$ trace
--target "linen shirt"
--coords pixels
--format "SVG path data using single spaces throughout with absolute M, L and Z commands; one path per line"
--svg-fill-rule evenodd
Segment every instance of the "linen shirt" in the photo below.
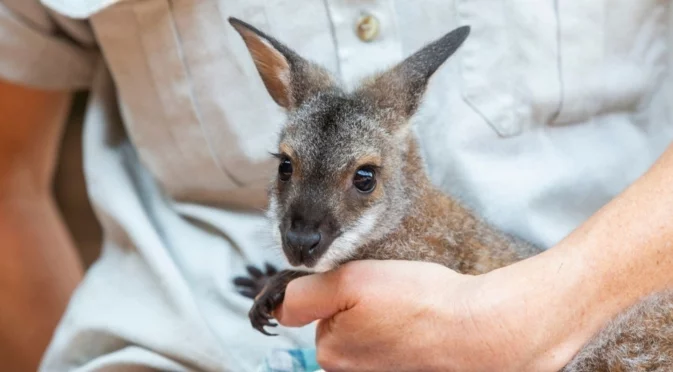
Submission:
M 46 353 L 41 371 L 113 371 L 144 367 L 165 370 L 250 371 L 258 367 L 270 348 L 312 347 L 314 328 L 278 329 L 281 337 L 267 337 L 253 330 L 246 317 L 251 302 L 236 293 L 230 279 L 244 273 L 245 264 L 270 262 L 285 266 L 281 251 L 271 243 L 271 227 L 262 215 L 266 202 L 265 190 L 277 166 L 269 155 L 285 117 L 265 90 L 241 38 L 226 21 L 229 16 L 240 18 L 271 34 L 303 56 L 322 65 L 350 86 L 365 76 L 393 65 L 429 42 L 464 24 L 473 28 L 466 42 L 433 76 L 419 113 L 413 119 L 432 181 L 500 228 L 547 248 L 556 243 L 647 170 L 673 138 L 673 88 L 672 83 L 673 9 L 668 1 L 640 0 L 591 1 L 377 0 L 246 0 L 0 0 L 0 78 L 41 89 L 90 90 L 84 135 L 84 167 L 89 197 L 104 231 L 102 254 L 77 289 Z M 362 40 L 355 31 L 365 15 L 379 22 L 374 39 Z

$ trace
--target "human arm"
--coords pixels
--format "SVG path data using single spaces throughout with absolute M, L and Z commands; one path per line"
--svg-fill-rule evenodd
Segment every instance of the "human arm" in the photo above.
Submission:
M 29 1 L 0 1 L 0 263 L 0 304 L 0 359 L 8 370 L 35 370 L 74 289 L 82 275 L 82 268 L 72 242 L 55 203 L 52 186 L 63 129 L 70 110 L 73 91 L 85 87 L 90 77 L 91 55 L 63 37 L 55 22 L 56 16 L 49 16 L 43 7 Z
M 57 209 L 51 190 L 51 178 L 54 170 L 62 124 L 68 112 L 71 94 L 67 92 L 49 91 L 26 88 L 0 80 L 0 149 L 0 278 L 0 345 L 0 358 L 9 370 L 36 370 L 41 357 L 76 285 L 82 276 L 82 268 L 71 240 Z
M 645 295 L 673 285 L 673 227 L 670 223 L 673 217 L 673 193 L 670 188 L 673 180 L 673 146 L 669 148 L 649 171 L 556 246 L 534 257 L 480 276 L 464 276 L 433 264 L 413 262 L 354 262 L 332 272 L 296 279 L 288 286 L 284 303 L 276 315 L 282 325 L 299 326 L 320 319 L 317 336 L 318 360 L 326 370 L 348 370 L 354 366 L 359 370 L 377 370 L 392 365 L 397 370 L 418 369 L 423 366 L 443 370 L 555 371 L 561 368 L 607 321 Z

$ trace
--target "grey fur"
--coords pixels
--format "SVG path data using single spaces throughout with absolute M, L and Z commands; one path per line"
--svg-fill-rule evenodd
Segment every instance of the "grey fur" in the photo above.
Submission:
M 618 316 L 598 333 L 575 357 L 562 371 L 566 372 L 582 372 L 586 371 L 605 372 L 656 372 L 673 371 L 673 290 L 654 294 L 639 302 Z
M 436 262 L 464 273 L 479 274 L 504 266 L 538 253 L 538 248 L 496 229 L 480 219 L 455 199 L 441 193 L 429 182 L 418 149 L 418 144 L 409 128 L 409 119 L 418 107 L 428 80 L 439 66 L 462 44 L 469 32 L 467 26 L 457 29 L 419 51 L 388 71 L 368 79 L 352 92 L 344 91 L 324 70 L 299 56 L 287 47 L 241 21 L 231 20 L 239 27 L 245 27 L 271 43 L 288 61 L 292 67 L 288 84 L 295 104 L 288 108 L 288 120 L 280 135 L 280 147 L 291 149 L 297 174 L 287 183 L 274 179 L 269 191 L 270 201 L 269 217 L 273 223 L 278 242 L 289 255 L 282 236 L 290 218 L 299 211 L 308 218 L 327 222 L 337 238 L 310 266 L 322 270 L 331 269 L 351 259 L 404 259 Z M 663 292 L 649 297 L 622 313 L 599 332 L 563 370 L 567 372 L 594 371 L 673 371 L 673 292 Z M 347 187 L 356 163 L 363 158 L 378 160 L 378 194 L 362 195 Z

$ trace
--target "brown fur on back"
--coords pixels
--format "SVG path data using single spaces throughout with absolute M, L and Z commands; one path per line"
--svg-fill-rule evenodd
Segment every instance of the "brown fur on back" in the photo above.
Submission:
M 563 372 L 667 372 L 673 371 L 673 290 L 652 295 L 640 302 L 621 314 L 600 331 L 575 357 L 563 370 Z

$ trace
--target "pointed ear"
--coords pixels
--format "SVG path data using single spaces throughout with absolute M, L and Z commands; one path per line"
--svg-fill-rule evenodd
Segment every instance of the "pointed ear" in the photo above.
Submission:
M 269 94 L 279 106 L 289 110 L 296 108 L 313 95 L 336 86 L 334 80 L 329 73 L 320 67 L 304 59 L 292 50 L 281 43 L 252 26 L 238 19 L 231 17 L 229 21 L 243 39 L 251 55 L 255 65 Z
M 392 68 L 385 72 L 374 77 L 363 83 L 358 92 L 373 101 L 380 109 L 390 109 L 407 118 L 411 117 L 417 110 L 430 78 L 441 65 L 460 47 L 469 34 L 470 26 L 462 26 L 450 32 L 441 38 L 427 45 Z

